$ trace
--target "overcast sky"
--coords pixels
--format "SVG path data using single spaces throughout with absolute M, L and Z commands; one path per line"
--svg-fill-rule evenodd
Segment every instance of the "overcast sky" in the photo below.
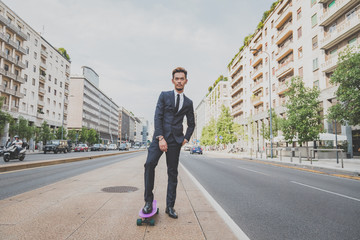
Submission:
M 264 11 L 269 9 L 273 0 L 179 0 L 175 1 L 167 0 L 2 0 L 35 30 L 43 33 L 43 37 L 56 48 L 64 47 L 67 51 L 71 58 L 71 73 L 79 74 L 81 66 L 88 66 L 95 70 L 100 77 L 100 89 L 116 103 L 132 112 L 137 116 L 143 116 L 152 122 L 157 99 L 161 91 L 174 89 L 171 80 L 171 71 L 176 67 L 181 66 L 187 68 L 189 82 L 185 89 L 185 95 L 192 99 L 196 108 L 202 98 L 206 95 L 208 87 L 221 75 L 227 76 L 227 66 L 242 44 L 244 37 L 253 32 L 261 18 Z

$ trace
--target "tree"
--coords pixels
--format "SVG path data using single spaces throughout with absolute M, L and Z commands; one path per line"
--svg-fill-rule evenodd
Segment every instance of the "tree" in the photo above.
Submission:
M 277 137 L 278 136 L 278 132 L 280 129 L 280 125 L 281 119 L 276 113 L 274 109 L 272 107 L 272 127 L 273 137 Z M 261 130 L 261 134 L 265 140 L 270 140 L 270 125 L 265 125 L 265 123 L 262 123 Z M 268 114 L 269 112 L 269 116 L 270 114 L 270 110 L 269 110 Z
M 75 142 L 77 138 L 77 134 L 78 134 L 77 130 L 71 129 L 73 130 L 69 130 L 67 136 L 67 138 L 71 140 L 73 142 Z
M 79 142 L 86 143 L 88 139 L 88 129 L 86 127 L 82 127 L 81 131 L 79 133 Z
M 56 131 L 55 135 L 56 139 L 66 139 L 67 133 L 66 129 L 64 128 L 62 127 L 64 126 L 60 126 Z
M 70 60 L 70 58 L 68 54 L 67 53 L 66 49 L 62 48 L 58 48 L 58 50 L 62 56 L 63 55 L 69 62 Z
M 217 134 L 217 135 L 222 137 L 221 143 L 227 144 L 236 142 L 236 137 L 234 134 L 233 123 L 233 119 L 230 113 L 230 112 L 229 108 L 228 108 L 223 105 L 222 104 L 221 114 L 216 124 Z
M 355 52 L 353 48 L 348 48 L 339 54 L 339 62 L 337 67 L 331 77 L 329 81 L 333 84 L 338 84 L 338 88 L 336 94 L 337 103 L 328 109 L 328 118 L 339 122 L 344 125 L 345 125 L 347 121 L 349 125 L 360 125 L 360 67 L 360 52 Z
M 286 119 L 283 120 L 282 127 L 282 132 L 283 130 L 285 140 L 292 143 L 297 136 L 299 144 L 306 143 L 307 153 L 307 158 L 309 158 L 308 147 L 308 142 L 318 140 L 319 135 L 322 131 L 322 123 L 321 125 L 322 118 L 319 113 L 321 110 L 318 99 L 320 92 L 317 88 L 306 88 L 303 81 L 300 77 L 293 77 L 291 81 L 288 92 L 285 93 L 289 100 L 286 104 Z
M 216 122 L 214 118 L 212 118 L 209 123 L 209 124 L 205 126 L 202 130 L 202 135 L 200 140 L 203 145 L 207 146 L 214 145 L 216 144 L 215 140 L 216 132 Z
M 35 132 L 34 127 L 33 127 L 29 125 L 29 121 L 24 118 L 21 115 L 18 120 L 19 121 L 13 121 L 10 123 L 9 130 L 10 135 L 15 136 L 13 135 L 18 135 L 20 139 L 25 139 L 28 141 L 33 137 Z
M 6 112 L 2 111 L 2 109 L 4 101 L 4 97 L 0 97 L 0 136 L 2 135 L 5 128 L 6 124 L 12 121 L 13 121 L 13 119 L 11 115 Z
M 52 133 L 50 128 L 46 121 L 44 121 L 41 126 L 39 136 L 40 134 L 40 138 L 44 145 L 45 143 L 46 145 L 46 142 L 54 138 L 54 134 Z
M 95 129 L 91 129 L 89 130 L 88 131 L 88 138 L 87 140 L 90 145 L 92 145 L 98 142 L 98 134 Z

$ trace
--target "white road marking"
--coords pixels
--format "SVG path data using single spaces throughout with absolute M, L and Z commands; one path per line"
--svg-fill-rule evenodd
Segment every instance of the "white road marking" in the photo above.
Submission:
M 223 164 L 226 164 L 224 162 L 216 160 L 216 162 Z
M 249 171 L 257 173 L 268 176 L 270 176 L 266 174 L 261 172 L 249 169 L 241 167 L 238 166 L 238 168 Z
M 180 163 L 180 164 L 184 170 L 199 189 L 204 195 L 218 213 L 233 232 L 238 239 L 243 240 L 250 240 L 248 237 L 242 230 L 232 219 L 225 211 L 216 201 L 206 190 L 197 180 L 185 167 L 184 165 Z
M 355 198 L 351 197 L 341 194 L 333 192 L 319 188 L 308 185 L 293 181 L 290 182 L 307 187 L 321 191 L 332 194 L 346 198 L 353 200 L 358 201 L 360 202 L 360 199 Z

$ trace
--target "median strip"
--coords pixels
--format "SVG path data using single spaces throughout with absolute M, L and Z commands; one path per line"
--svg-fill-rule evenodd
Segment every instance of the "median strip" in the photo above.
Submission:
M 78 161 L 89 160 L 103 157 L 107 157 L 111 156 L 124 154 L 133 153 L 144 151 L 145 150 L 135 150 L 137 151 L 125 152 L 119 152 L 106 154 L 87 156 L 77 157 L 65 159 L 47 160 L 43 161 L 29 162 L 24 162 L 22 163 L 3 166 L 0 166 L 0 172 L 6 172 L 25 169 L 54 165 L 66 163 L 76 162 Z

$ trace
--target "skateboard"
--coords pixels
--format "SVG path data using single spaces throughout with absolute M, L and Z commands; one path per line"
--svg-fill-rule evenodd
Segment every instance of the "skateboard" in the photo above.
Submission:
M 151 213 L 147 214 L 143 213 L 142 210 L 143 208 L 140 209 L 139 214 L 140 218 L 137 219 L 137 226 L 141 226 L 143 223 L 150 224 L 150 226 L 154 226 L 155 224 L 155 220 L 150 218 L 154 216 L 154 215 L 159 213 L 159 208 L 157 208 L 157 203 L 155 199 L 153 202 L 152 208 L 153 208 Z

